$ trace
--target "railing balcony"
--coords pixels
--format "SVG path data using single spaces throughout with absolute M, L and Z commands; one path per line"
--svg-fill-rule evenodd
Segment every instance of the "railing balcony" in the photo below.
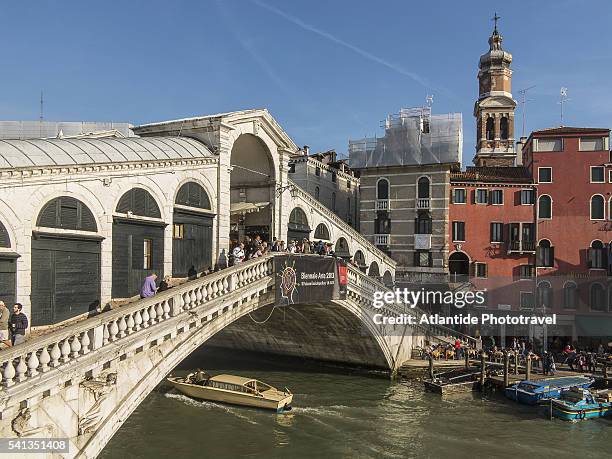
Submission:
M 389 245 L 390 235 L 388 234 L 376 234 L 375 237 L 375 245 L 378 246 L 387 246 Z
M 523 253 L 527 252 L 531 253 L 535 253 L 536 245 L 535 241 L 514 240 L 508 243 L 508 253 L 515 252 Z
M 423 209 L 425 210 L 430 209 L 430 198 L 418 198 L 416 201 L 416 208 L 419 209 Z
M 377 199 L 376 202 L 376 209 L 374 210 L 389 210 L 390 206 L 389 200 L 387 199 Z

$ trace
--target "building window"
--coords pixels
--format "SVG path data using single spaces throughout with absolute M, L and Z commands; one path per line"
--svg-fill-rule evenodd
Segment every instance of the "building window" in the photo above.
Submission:
M 535 149 L 536 152 L 550 152 L 563 151 L 563 138 L 540 138 L 538 139 L 534 139 Z
M 433 267 L 432 258 L 432 252 L 425 250 L 417 250 L 415 253 L 415 261 L 414 265 L 418 267 Z
M 315 198 L 317 201 L 320 200 L 320 189 L 317 185 L 315 188 Z
M 334 184 L 337 180 L 337 175 L 334 171 L 332 174 L 331 180 L 332 178 L 332 182 L 334 182 Z
M 492 222 L 490 225 L 490 242 L 500 243 L 503 242 L 503 223 L 497 222 Z
M 612 169 L 611 169 L 607 172 L 609 173 L 609 177 L 608 179 L 609 183 L 612 183 Z M 612 157 L 612 152 L 611 155 Z
M 152 269 L 152 250 L 153 240 L 146 238 L 143 241 L 143 269 L 148 270 Z
M 385 200 L 389 199 L 389 182 L 386 178 L 382 178 L 378 180 L 377 185 L 377 199 L 380 200 Z
M 465 222 L 461 221 L 455 221 L 453 222 L 452 231 L 453 241 L 460 242 L 464 242 L 465 240 Z
M 539 242 L 536 252 L 536 259 L 538 267 L 554 267 L 554 248 L 551 244 L 549 240 L 544 239 Z
M 507 140 L 509 137 L 509 125 L 508 118 L 506 117 L 502 117 L 500 121 L 500 125 L 501 137 L 502 140 Z
M 588 267 L 592 269 L 605 269 L 607 264 L 607 258 L 603 243 L 598 240 L 592 242 L 591 246 L 588 250 Z
M 531 189 L 526 189 L 528 190 L 521 190 L 521 205 L 533 205 L 535 201 L 535 191 Z
M 579 151 L 603 151 L 607 149 L 605 145 L 605 137 L 581 137 L 579 140 Z
M 590 285 L 590 306 L 591 310 L 596 311 L 606 311 L 606 294 L 604 286 L 597 282 Z
M 486 123 L 486 140 L 494 140 L 494 118 L 490 117 L 488 117 Z
M 347 189 L 350 190 L 351 188 L 351 180 L 349 180 L 351 179 L 347 180 Z
M 577 291 L 577 287 L 576 283 L 570 281 L 565 283 L 564 288 L 564 298 L 563 309 L 577 309 L 577 304 L 578 298 Z
M 295 163 L 291 163 L 289 164 L 288 173 L 295 173 L 296 168 L 296 164 Z
M 479 262 L 475 262 L 474 264 L 475 272 L 475 276 L 479 278 L 486 278 L 488 277 L 488 273 L 487 264 L 485 263 Z
M 544 309 L 553 307 L 553 291 L 550 282 L 546 281 L 542 281 L 538 283 L 536 291 L 537 293 L 537 306 Z
M 375 219 L 375 233 L 378 234 L 390 234 L 391 230 L 391 221 L 388 217 L 384 216 L 380 216 Z
M 519 279 L 523 280 L 524 279 L 531 279 L 535 277 L 535 266 L 533 265 L 528 264 L 526 265 L 520 265 L 519 268 Z
M 453 191 L 453 203 L 456 204 L 466 204 L 466 190 L 463 188 L 455 188 Z
M 538 198 L 538 219 L 552 219 L 552 200 L 550 196 L 547 195 L 543 195 Z
M 428 213 L 420 211 L 415 221 L 415 234 L 432 234 L 432 220 Z
M 503 205 L 503 190 L 492 190 L 491 193 L 491 204 L 494 205 Z
M 590 212 L 591 220 L 602 220 L 605 218 L 604 213 L 605 215 L 605 210 L 604 197 L 600 195 L 595 195 L 591 197 L 590 208 Z
M 332 196 L 331 207 L 334 212 L 336 212 L 336 193 L 334 192 L 333 191 Z
M 591 183 L 605 183 L 605 170 L 603 166 L 591 166 Z
M 320 176 L 321 174 L 321 168 L 318 166 L 316 166 L 315 173 L 316 176 Z
M 476 195 L 476 204 L 487 204 L 488 202 L 488 190 L 486 189 L 478 189 L 475 191 Z
M 429 178 L 425 177 L 422 177 L 418 179 L 417 186 L 417 197 L 421 199 L 426 199 L 430 197 L 430 182 Z
M 523 309 L 533 309 L 534 307 L 534 296 L 533 292 L 520 292 L 520 308 Z
M 539 167 L 538 170 L 538 182 L 541 183 L 552 183 L 552 168 L 550 167 Z
M 173 239 L 183 239 L 184 237 L 184 224 L 173 224 Z

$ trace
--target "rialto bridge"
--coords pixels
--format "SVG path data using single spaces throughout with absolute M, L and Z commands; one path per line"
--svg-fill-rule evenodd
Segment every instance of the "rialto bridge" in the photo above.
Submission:
M 349 265 L 346 299 L 314 304 L 275 307 L 273 255 L 268 255 L 176 286 L 151 298 L 140 300 L 34 338 L 24 344 L 0 352 L 1 379 L 0 402 L 0 437 L 70 438 L 70 453 L 66 457 L 95 457 L 131 413 L 167 374 L 196 348 L 219 337 L 244 348 L 374 367 L 394 371 L 410 356 L 412 348 L 428 341 L 451 341 L 450 330 L 443 328 L 376 324 L 372 316 L 382 311 L 373 307 L 373 292 L 387 289 L 381 282 Z M 400 304 L 390 304 L 381 312 L 386 315 L 415 314 L 419 312 Z M 302 256 L 319 258 L 318 254 Z

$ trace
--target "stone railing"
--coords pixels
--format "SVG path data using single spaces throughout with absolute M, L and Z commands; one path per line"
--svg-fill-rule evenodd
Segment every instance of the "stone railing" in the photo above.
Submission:
M 390 257 L 374 245 L 366 238 L 356 230 L 350 226 L 338 216 L 318 201 L 312 196 L 296 185 L 293 181 L 289 180 L 289 183 L 293 185 L 295 190 L 294 193 L 306 202 L 310 206 L 316 209 L 325 216 L 325 218 L 332 222 L 343 230 L 346 234 L 348 236 L 352 238 L 362 245 L 364 249 L 369 251 L 382 260 L 389 266 L 395 269 L 397 263 Z
M 3 387 L 7 389 L 45 373 L 55 370 L 60 371 L 82 356 L 105 347 L 120 344 L 122 339 L 130 335 L 148 332 L 154 327 L 163 327 L 165 321 L 183 314 L 189 314 L 191 309 L 273 274 L 273 255 L 267 255 L 197 279 L 167 290 L 147 299 L 143 299 L 41 336 L 24 343 L 0 352 L 0 380 Z

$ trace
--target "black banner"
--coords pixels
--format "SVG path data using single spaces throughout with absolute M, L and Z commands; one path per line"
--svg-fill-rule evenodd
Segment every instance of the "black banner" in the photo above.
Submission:
M 346 299 L 346 290 L 348 281 L 347 266 L 343 260 L 331 257 L 312 255 L 296 255 L 274 256 L 274 268 L 276 275 L 275 289 L 276 297 L 275 305 L 285 305 L 311 303 L 333 300 Z

